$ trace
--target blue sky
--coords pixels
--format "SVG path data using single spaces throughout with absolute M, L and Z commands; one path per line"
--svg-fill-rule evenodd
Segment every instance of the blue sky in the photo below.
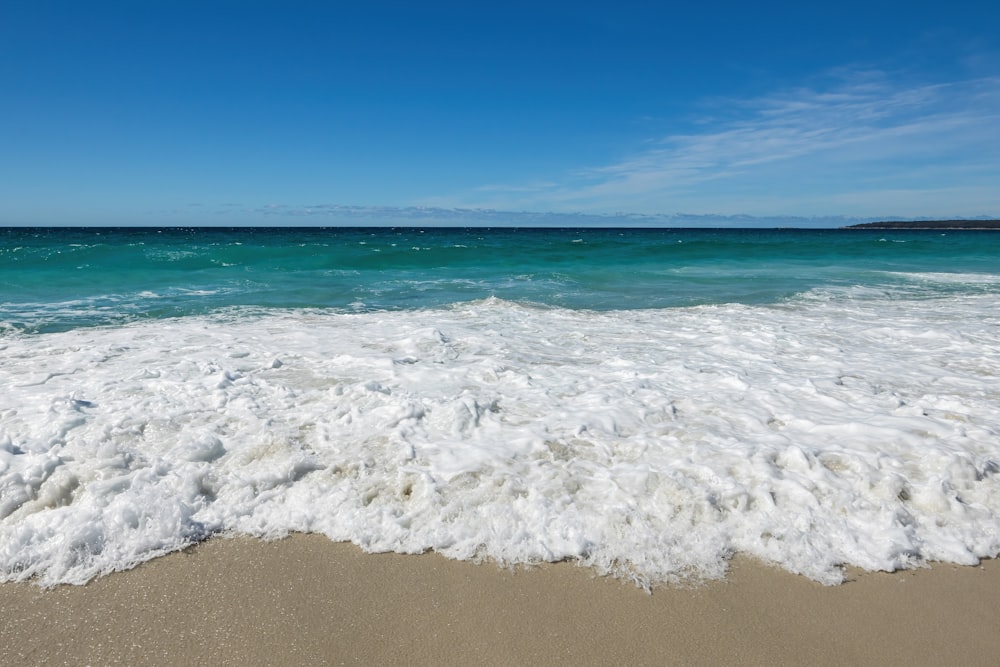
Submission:
M 596 224 L 608 218 L 645 224 L 826 224 L 889 218 L 1000 216 L 1000 9 L 987 2 L 693 3 L 605 2 L 535 3 L 171 1 L 67 2 L 4 0 L 0 10 L 0 225 L 94 224 L 501 224 Z

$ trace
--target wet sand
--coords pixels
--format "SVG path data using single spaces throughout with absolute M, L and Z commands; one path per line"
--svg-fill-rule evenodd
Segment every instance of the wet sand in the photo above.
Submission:
M 322 536 L 298 535 L 271 543 L 248 538 L 216 539 L 85 585 L 41 589 L 31 584 L 0 584 L 0 665 L 109 664 L 529 664 L 770 665 L 774 664 L 989 665 L 1000 659 L 1000 563 L 990 560 L 975 568 L 941 564 L 929 569 L 891 573 L 852 573 L 849 582 L 833 588 L 744 559 L 736 561 L 727 579 L 691 588 L 658 587 L 650 595 L 630 583 L 593 576 L 592 571 L 564 563 L 514 571 L 444 559 L 437 555 L 366 554 L 353 545 L 332 543 Z

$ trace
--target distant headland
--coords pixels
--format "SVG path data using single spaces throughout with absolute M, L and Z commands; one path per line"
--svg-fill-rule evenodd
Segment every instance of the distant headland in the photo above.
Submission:
M 887 221 L 856 224 L 845 227 L 842 229 L 863 229 L 886 230 L 916 229 L 925 230 L 1000 230 L 1000 220 L 921 220 L 919 221 Z

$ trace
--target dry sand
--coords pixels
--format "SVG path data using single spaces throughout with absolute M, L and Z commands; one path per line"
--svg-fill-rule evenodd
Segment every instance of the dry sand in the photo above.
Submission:
M 761 665 L 765 664 L 984 665 L 1000 664 L 1000 563 L 991 560 L 978 567 L 938 566 L 924 570 L 856 575 L 841 587 L 825 587 L 798 576 L 743 560 L 736 562 L 727 580 L 691 589 L 658 588 L 650 595 L 622 581 L 594 577 L 590 571 L 566 563 L 512 572 L 493 566 L 450 561 L 434 554 L 415 556 L 365 554 L 352 545 L 332 543 L 320 536 L 297 535 L 274 543 L 245 538 L 217 539 L 87 584 L 44 590 L 30 584 L 0 584 L 0 665 L 60 664 L 414 664 Z

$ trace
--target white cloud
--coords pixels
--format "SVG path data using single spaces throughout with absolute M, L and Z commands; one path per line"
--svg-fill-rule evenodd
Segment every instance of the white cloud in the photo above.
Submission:
M 697 131 L 674 134 L 648 141 L 645 148 L 614 163 L 581 169 L 551 183 L 486 187 L 456 199 L 437 199 L 436 203 L 550 210 L 747 212 L 762 215 L 789 213 L 804 215 L 830 214 L 885 215 L 900 192 L 927 193 L 937 202 L 955 207 L 951 214 L 966 214 L 959 196 L 963 186 L 974 187 L 1000 180 L 1000 77 L 905 86 L 881 71 L 838 72 L 835 82 L 824 87 L 802 87 L 752 99 L 716 100 L 712 106 L 713 116 L 700 120 Z M 1000 191 L 991 196 L 978 191 L 977 202 L 1000 215 Z M 845 208 L 817 210 L 818 202 Z

